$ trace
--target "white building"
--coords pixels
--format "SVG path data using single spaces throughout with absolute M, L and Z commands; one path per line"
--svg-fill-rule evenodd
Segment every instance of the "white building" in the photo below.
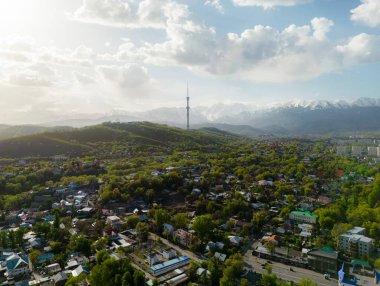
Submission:
M 169 260 L 170 259 L 177 257 L 177 254 L 175 250 L 173 249 L 166 249 L 168 250 L 164 250 L 162 254 L 162 255 L 164 258 Z
M 117 216 L 108 216 L 106 220 L 106 223 L 111 225 L 111 226 L 116 228 L 119 227 L 120 227 L 121 223 L 121 219 Z
M 368 154 L 369 156 L 378 157 L 380 154 L 380 147 L 369 147 L 367 148 L 368 150 Z
M 360 146 L 352 146 L 352 155 L 355 156 L 361 156 L 362 154 L 362 147 Z
M 348 153 L 347 151 L 347 147 L 345 146 L 337 146 L 337 154 L 342 155 L 344 155 Z
M 360 227 L 356 227 L 339 236 L 339 249 L 352 256 L 353 257 L 367 257 L 371 256 L 373 250 L 373 246 L 374 242 L 372 238 L 367 237 L 364 235 L 365 229 Z
M 48 273 L 53 273 L 53 274 L 57 273 L 61 271 L 61 268 L 59 264 L 58 263 L 54 263 L 54 264 L 47 265 L 46 268 L 46 269 Z
M 300 223 L 304 223 L 315 224 L 317 223 L 318 216 L 316 215 L 315 215 L 309 211 L 292 211 L 289 216 L 289 219 L 294 222 Z

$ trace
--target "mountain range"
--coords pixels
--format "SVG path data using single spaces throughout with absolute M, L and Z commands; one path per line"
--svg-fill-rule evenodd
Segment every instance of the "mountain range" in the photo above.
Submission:
M 208 107 L 195 107 L 191 109 L 190 118 L 192 128 L 215 127 L 222 130 L 252 137 L 264 135 L 283 135 L 288 136 L 311 135 L 337 135 L 353 133 L 380 131 L 380 99 L 368 98 L 362 98 L 352 101 L 329 101 L 325 100 L 311 101 L 294 101 L 286 103 L 263 107 L 252 106 L 238 103 L 232 104 L 218 103 Z M 61 125 L 79 127 L 98 124 L 105 122 L 118 122 L 147 121 L 166 124 L 184 128 L 186 123 L 186 109 L 165 107 L 141 112 L 126 112 L 109 115 L 59 121 L 45 123 L 44 126 L 52 127 Z
M 283 136 L 320 135 L 345 135 L 380 131 L 380 99 L 368 98 L 362 98 L 352 101 L 329 101 L 325 100 L 313 101 L 296 101 L 264 107 L 251 106 L 239 103 L 231 104 L 218 103 L 208 107 L 193 107 L 190 112 L 190 123 L 192 129 L 207 128 L 213 128 L 250 137 L 255 137 L 268 135 Z M 26 135 L 30 135 L 45 132 L 97 125 L 106 122 L 137 122 L 146 121 L 165 124 L 176 127 L 185 128 L 186 122 L 186 108 L 175 108 L 165 107 L 141 112 L 120 112 L 109 115 L 81 115 L 68 120 L 58 120 L 36 125 L 0 125 L 0 140 L 8 139 Z

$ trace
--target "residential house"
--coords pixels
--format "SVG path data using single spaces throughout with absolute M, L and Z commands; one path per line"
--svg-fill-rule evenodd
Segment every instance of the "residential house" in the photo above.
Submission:
M 55 286 L 64 286 L 66 282 L 68 279 L 67 275 L 64 271 L 60 272 L 54 275 L 52 278 L 55 284 Z
M 170 224 L 165 223 L 164 225 L 163 223 L 163 230 L 165 231 L 170 235 L 172 235 L 174 231 L 174 227 Z
M 215 257 L 221 261 L 223 262 L 225 261 L 227 256 L 225 256 L 227 255 L 222 253 L 216 252 L 215 251 L 214 257 Z
M 72 275 L 75 277 L 79 276 L 80 274 L 84 273 L 88 274 L 89 272 L 90 271 L 81 265 L 80 265 L 72 271 Z
M 57 273 L 61 271 L 61 268 L 59 264 L 57 263 L 52 263 L 54 264 L 47 265 L 46 268 L 45 268 L 48 273 L 52 273 L 53 274 Z
M 236 245 L 240 245 L 242 243 L 243 239 L 242 237 L 238 236 L 228 236 L 228 238 L 231 244 Z
M 185 230 L 181 229 L 177 229 L 177 230 L 173 232 L 173 236 L 176 241 L 181 245 L 185 246 L 189 246 L 192 240 L 193 236 L 193 234 Z
M 106 223 L 110 225 L 114 228 L 119 228 L 121 225 L 121 219 L 117 216 L 108 216 L 106 220 Z
M 30 273 L 28 256 L 24 255 L 21 255 L 14 253 L 12 254 L 6 258 L 5 263 L 6 270 L 5 275 L 9 278 L 20 276 L 25 274 Z

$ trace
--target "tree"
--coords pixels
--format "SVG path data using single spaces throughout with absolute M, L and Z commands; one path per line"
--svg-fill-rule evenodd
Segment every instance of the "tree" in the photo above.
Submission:
M 101 250 L 96 253 L 96 262 L 97 264 L 101 264 L 110 257 L 109 253 L 104 249 Z
M 30 251 L 29 255 L 29 259 L 31 262 L 34 269 L 35 269 L 38 262 L 38 258 L 41 254 L 42 253 L 38 250 L 34 249 Z
M 137 238 L 138 236 L 139 240 L 143 242 L 147 240 L 148 239 L 149 231 L 147 224 L 142 222 L 139 222 L 136 226 Z
M 269 212 L 264 210 L 260 210 L 260 211 L 254 213 L 252 219 L 252 223 L 253 223 L 255 228 L 257 229 L 262 227 L 268 218 Z
M 135 271 L 133 276 L 134 286 L 144 286 L 145 284 L 145 278 L 144 274 L 140 271 Z
M 267 250 L 271 253 L 274 253 L 275 252 L 275 248 L 276 248 L 275 244 L 270 241 L 269 241 L 264 244 L 264 245 L 266 249 L 269 249 Z
M 133 285 L 133 278 L 130 272 L 128 271 L 126 272 L 125 272 L 122 278 L 122 286 L 129 286 Z
M 186 213 L 177 213 L 172 219 L 172 221 L 176 228 L 181 229 L 186 228 L 187 225 L 189 221 L 189 219 Z
M 314 282 L 309 278 L 302 278 L 298 284 L 298 286 L 318 286 L 318 284 Z
M 339 236 L 345 233 L 352 228 L 352 225 L 347 223 L 335 223 L 331 231 L 331 235 L 336 245 L 337 246 L 338 246 L 339 238 Z
M 196 217 L 192 226 L 192 227 L 196 232 L 202 241 L 203 241 L 208 238 L 214 227 L 213 225 L 214 225 L 211 215 L 203 215 Z
M 380 258 L 379 258 L 375 260 L 374 264 L 374 268 L 376 269 L 380 269 Z
M 92 244 L 92 247 L 96 250 L 100 250 L 105 248 L 109 243 L 109 238 L 107 237 L 103 237 L 99 239 Z
M 132 215 L 130 216 L 129 216 L 126 223 L 128 228 L 134 229 L 138 223 L 139 221 L 139 217 L 136 215 Z
M 76 234 L 78 235 L 75 235 L 71 236 L 68 246 L 68 249 L 72 251 L 79 252 L 83 253 L 84 255 L 89 256 L 91 253 L 91 241 L 82 235 Z
M 263 274 L 261 278 L 260 283 L 263 286 L 276 286 L 277 284 L 277 276 L 274 274 Z
M 80 283 L 81 282 L 85 280 L 86 279 L 86 275 L 85 273 L 81 273 L 79 276 L 75 277 L 76 276 L 71 276 L 67 281 L 65 285 L 66 286 L 78 286 Z
M 168 211 L 160 208 L 161 209 L 156 209 L 154 212 L 154 221 L 157 231 L 161 231 L 163 224 L 169 222 L 170 220 L 170 215 Z
M 239 284 L 240 279 L 242 274 L 243 274 L 243 261 L 242 257 L 240 253 L 237 253 L 232 256 L 225 261 L 226 268 L 224 269 L 222 279 L 221 277 L 220 284 L 222 286 L 233 286 Z
M 223 266 L 220 260 L 215 257 L 212 257 L 208 262 L 207 266 L 209 271 L 210 271 L 210 275 L 211 285 L 213 286 L 217 286 L 219 285 L 219 281 L 222 276 L 223 272 Z

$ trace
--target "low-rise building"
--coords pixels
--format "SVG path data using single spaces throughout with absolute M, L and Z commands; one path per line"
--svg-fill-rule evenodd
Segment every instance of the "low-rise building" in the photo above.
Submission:
M 326 247 L 319 250 L 312 250 L 307 253 L 308 264 L 310 268 L 317 272 L 323 273 L 326 274 L 330 274 L 331 276 L 335 276 L 337 272 L 338 266 L 338 252 L 335 251 L 328 247 Z
M 48 273 L 52 273 L 53 274 L 57 273 L 61 271 L 61 268 L 59 264 L 58 263 L 54 263 L 46 266 L 46 270 Z
M 116 228 L 120 227 L 121 223 L 121 219 L 117 216 L 108 216 L 106 220 L 106 223 L 110 225 L 115 228 Z
M 150 270 L 153 276 L 159 276 L 186 265 L 190 263 L 190 258 L 187 256 L 181 256 L 181 257 L 170 260 L 163 263 L 161 263 L 151 267 Z
M 318 216 L 309 211 L 292 211 L 289 216 L 289 219 L 294 222 L 301 223 L 305 223 L 316 224 L 317 222 Z
M 176 257 L 177 255 L 176 251 L 173 249 L 167 249 L 162 252 L 162 256 L 166 259 L 171 259 Z
M 174 239 L 181 245 L 185 246 L 189 246 L 191 242 L 193 237 L 192 233 L 191 233 L 187 231 L 182 229 L 179 229 L 175 231 L 174 230 L 173 235 Z
M 61 272 L 60 272 L 53 276 L 52 278 L 56 286 L 64 286 L 66 282 L 68 279 L 67 274 L 63 271 Z
M 29 265 L 28 257 L 25 255 L 21 255 L 13 253 L 13 254 L 7 257 L 5 261 L 5 265 L 6 269 L 5 275 L 9 278 L 20 276 L 21 276 L 30 272 Z

